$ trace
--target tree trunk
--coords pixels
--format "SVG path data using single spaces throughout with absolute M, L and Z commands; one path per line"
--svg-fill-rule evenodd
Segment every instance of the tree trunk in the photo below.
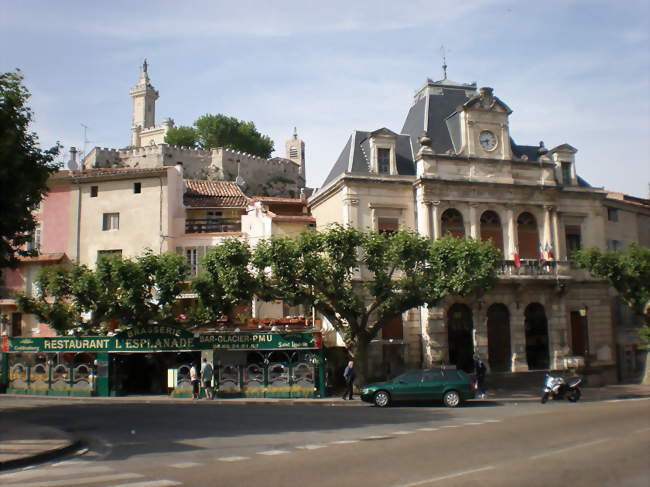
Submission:
M 361 338 L 357 342 L 353 350 L 355 366 L 357 372 L 355 384 L 359 388 L 367 384 L 368 372 L 368 354 L 369 342 Z

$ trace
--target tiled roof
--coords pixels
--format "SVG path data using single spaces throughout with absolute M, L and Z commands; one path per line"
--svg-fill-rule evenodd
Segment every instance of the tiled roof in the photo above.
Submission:
M 298 198 L 271 197 L 267 196 L 254 196 L 250 198 L 253 201 L 257 201 L 269 203 L 278 203 L 299 204 L 306 204 L 306 200 Z
M 274 222 L 304 223 L 316 223 L 316 219 L 314 217 L 306 216 L 298 216 L 280 215 L 276 215 L 271 217 Z
M 236 183 L 231 181 L 186 180 L 185 179 L 186 189 L 184 196 L 184 203 L 186 207 L 205 208 L 245 208 L 248 202 L 247 198 Z

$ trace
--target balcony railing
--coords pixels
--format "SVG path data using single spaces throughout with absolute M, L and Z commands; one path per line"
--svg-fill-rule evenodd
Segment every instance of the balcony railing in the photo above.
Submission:
M 241 232 L 241 220 L 238 218 L 213 218 L 209 219 L 186 219 L 185 228 L 185 233 L 188 234 L 214 233 L 237 232 Z
M 535 277 L 538 276 L 549 276 L 549 277 L 569 275 L 571 267 L 569 261 L 546 261 L 522 259 L 518 268 L 513 260 L 502 261 L 497 269 L 497 273 L 500 277 L 519 276 Z

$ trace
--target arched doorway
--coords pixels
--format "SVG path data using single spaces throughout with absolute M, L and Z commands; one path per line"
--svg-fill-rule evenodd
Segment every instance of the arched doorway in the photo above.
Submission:
M 443 236 L 448 234 L 448 233 L 457 238 L 465 238 L 465 229 L 462 215 L 458 210 L 451 208 L 444 211 L 441 217 L 441 231 Z
M 481 241 L 487 241 L 491 240 L 495 248 L 499 249 L 503 257 L 503 233 L 500 219 L 497 213 L 493 211 L 486 211 L 481 215 L 480 222 L 480 237 Z
M 509 310 L 504 304 L 498 303 L 490 306 L 487 313 L 488 352 L 488 358 L 491 370 L 499 372 L 509 371 L 511 367 L 511 350 L 509 314 Z
M 449 362 L 468 373 L 473 371 L 473 326 L 472 313 L 469 307 L 463 304 L 454 304 L 449 309 L 447 318 L 448 332 Z
M 540 303 L 531 303 L 526 307 L 525 314 L 525 323 L 526 353 L 528 366 L 530 370 L 539 369 L 549 369 L 549 356 L 548 323 L 544 308 Z
M 539 255 L 539 241 L 537 223 L 535 218 L 530 212 L 525 212 L 520 214 L 517 220 L 517 227 L 519 247 L 519 255 L 521 259 L 538 259 Z

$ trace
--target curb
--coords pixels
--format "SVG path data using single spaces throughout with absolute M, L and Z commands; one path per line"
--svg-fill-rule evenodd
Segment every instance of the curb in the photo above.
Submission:
M 43 463 L 57 459 L 69 455 L 85 448 L 84 442 L 80 440 L 77 440 L 66 446 L 59 448 L 50 450 L 33 455 L 15 459 L 0 462 L 0 471 L 2 471 L 25 467 Z

